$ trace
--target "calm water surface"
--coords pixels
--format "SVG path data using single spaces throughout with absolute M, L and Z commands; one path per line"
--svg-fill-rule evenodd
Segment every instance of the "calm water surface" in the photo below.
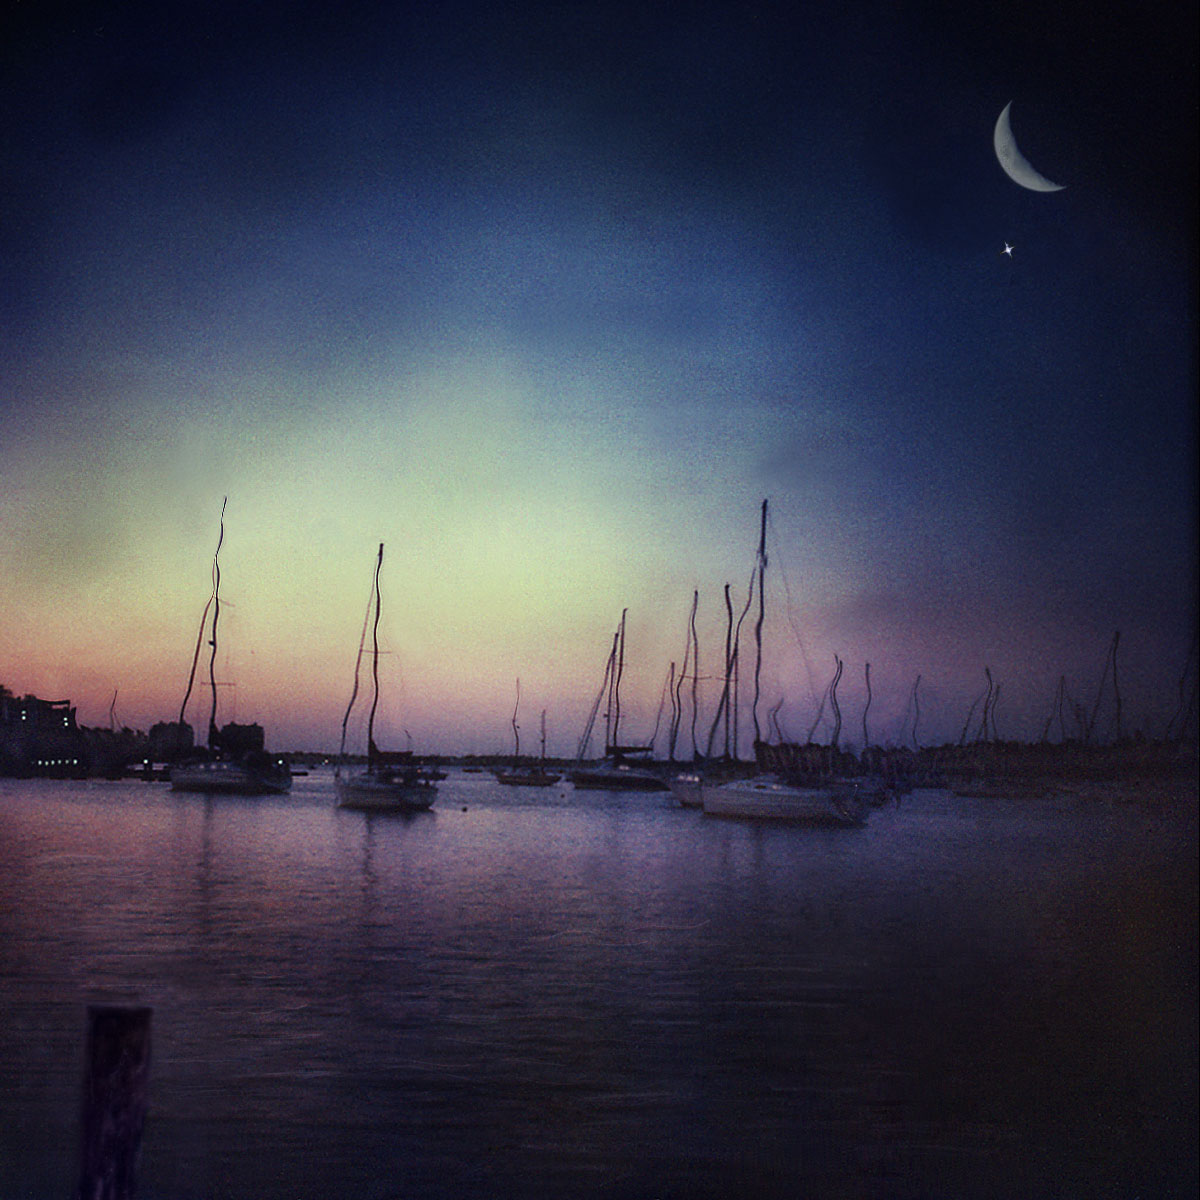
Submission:
M 1075 802 L 964 801 L 930 791 L 873 814 L 867 829 L 824 831 L 715 821 L 661 797 L 505 789 L 478 775 L 451 775 L 432 814 L 396 819 L 337 811 L 329 776 L 314 772 L 286 798 L 245 800 L 176 796 L 160 784 L 0 781 L 0 1200 L 67 1200 L 75 1181 L 86 1004 L 120 1000 L 153 1004 L 154 1061 L 138 1194 L 145 1200 L 355 1198 L 714 1200 L 719 1197 L 1193 1197 L 1197 1180 L 1197 832 L 1194 802 L 1175 812 Z

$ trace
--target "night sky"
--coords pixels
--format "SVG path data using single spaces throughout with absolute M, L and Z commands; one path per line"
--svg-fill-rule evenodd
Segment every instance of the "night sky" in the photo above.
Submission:
M 521 677 L 523 742 L 546 708 L 552 753 L 573 753 L 623 607 L 630 609 L 623 705 L 631 740 L 651 734 L 669 662 L 682 660 L 693 589 L 699 589 L 703 712 L 716 703 L 728 581 L 740 610 L 754 563 L 761 499 L 771 503 L 763 699 L 791 738 L 805 737 L 840 656 L 845 737 L 859 740 L 864 663 L 873 671 L 872 741 L 908 741 L 919 674 L 923 741 L 956 740 L 988 666 L 1003 689 L 994 717 L 1001 737 L 1040 737 L 1060 678 L 1090 708 L 1117 629 L 1126 727 L 1158 735 L 1173 711 L 1195 621 L 1197 27 L 1194 6 L 851 3 L 720 4 L 32 4 L 7 2 L 0 37 L 0 684 L 78 705 L 81 723 L 146 726 L 179 713 L 225 498 L 220 719 L 260 720 L 274 748 L 336 748 L 379 541 L 385 541 L 381 743 L 447 752 L 508 750 L 516 678 Z M 1002 172 L 991 142 L 997 117 L 1008 102 L 1019 150 L 1063 191 L 1030 192 Z M 196 699 L 187 715 L 203 731 L 208 708 Z

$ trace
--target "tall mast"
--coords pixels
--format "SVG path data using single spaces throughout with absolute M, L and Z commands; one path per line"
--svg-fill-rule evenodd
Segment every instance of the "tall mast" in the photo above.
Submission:
M 356 701 L 359 685 L 361 662 L 364 650 L 367 626 L 371 615 L 372 601 L 369 599 L 364 616 L 356 660 L 353 689 L 342 723 L 341 740 L 336 771 L 340 771 L 341 762 L 344 757 L 349 717 Z M 382 543 L 379 551 L 382 553 Z
M 620 628 L 614 634 L 612 646 L 607 664 L 605 677 L 607 692 L 607 696 L 605 718 L 606 722 L 605 751 L 606 756 L 610 751 L 610 747 L 613 743 L 614 685 L 616 677 L 616 667 Z
M 212 594 L 213 614 L 210 645 L 211 649 L 209 669 L 212 700 L 209 725 L 208 744 L 210 749 L 214 749 L 219 740 L 219 736 L 216 724 L 217 696 L 217 687 L 215 677 L 215 661 L 218 646 L 217 631 L 219 612 L 219 552 L 223 543 L 223 520 L 227 497 L 223 501 L 222 505 L 218 543 L 213 560 L 213 590 Z
M 740 651 L 742 626 L 752 604 L 755 590 L 755 574 L 753 569 L 748 587 L 747 599 L 734 629 L 732 656 L 730 662 L 732 682 L 732 692 L 730 705 L 726 716 L 732 725 L 731 747 L 733 761 L 738 761 L 740 698 L 740 678 L 741 660 Z
M 835 674 L 830 686 L 830 704 L 834 719 L 834 728 L 831 740 L 832 751 L 838 751 L 842 722 L 841 711 L 837 700 L 836 691 L 844 670 L 844 663 L 835 653 L 835 661 L 836 667 Z
M 516 698 L 511 723 L 514 734 L 514 762 L 519 761 L 520 756 L 519 745 L 519 727 L 517 719 L 519 707 L 520 695 L 520 682 L 518 677 L 516 684 Z
M 614 714 L 612 728 L 612 746 L 619 746 L 620 696 L 620 685 L 623 672 L 623 667 L 625 644 L 625 633 L 627 609 L 623 609 L 620 624 L 618 630 L 616 670 L 613 691 L 614 701 Z
M 692 655 L 692 707 L 690 728 L 693 753 L 693 761 L 699 757 L 696 729 L 698 716 L 698 695 L 699 675 L 700 671 L 698 638 L 696 630 L 696 619 L 698 604 L 698 590 L 694 590 L 694 595 L 690 625 L 693 654 Z
M 669 760 L 674 761 L 676 743 L 683 712 L 682 687 L 690 665 L 692 672 L 692 720 L 691 725 L 693 749 L 693 757 L 696 757 L 696 676 L 698 672 L 698 651 L 693 658 L 693 651 L 696 647 L 696 630 L 695 626 L 699 592 L 697 588 L 694 592 L 689 622 L 689 627 L 683 660 L 683 665 L 671 688 L 672 702 L 672 721 L 669 742 Z
M 868 714 L 872 699 L 872 692 L 870 678 L 870 665 L 868 661 L 865 666 L 866 700 L 862 715 L 863 735 L 863 749 L 864 753 L 869 747 L 868 720 Z
M 668 762 L 673 763 L 675 759 L 675 748 L 681 717 L 679 691 L 687 665 L 686 654 L 684 663 L 679 672 L 678 682 L 676 676 L 676 664 L 674 660 L 670 661 L 666 690 L 671 706 L 671 716 L 668 734 Z
M 757 710 L 760 692 L 760 676 L 762 656 L 762 630 L 764 621 L 765 605 L 764 580 L 766 562 L 765 542 L 768 506 L 768 502 L 765 498 L 762 503 L 761 531 L 758 552 L 759 610 L 755 629 L 756 647 L 756 657 L 754 677 L 754 693 L 752 709 L 755 743 L 757 744 L 761 739 Z
M 373 641 L 372 675 L 373 683 L 373 697 L 368 719 L 368 763 L 372 762 L 378 753 L 373 736 L 373 728 L 379 697 L 378 662 L 378 630 L 381 613 L 381 597 L 379 579 L 383 556 L 384 544 L 380 542 L 374 577 L 374 617 L 372 633 Z

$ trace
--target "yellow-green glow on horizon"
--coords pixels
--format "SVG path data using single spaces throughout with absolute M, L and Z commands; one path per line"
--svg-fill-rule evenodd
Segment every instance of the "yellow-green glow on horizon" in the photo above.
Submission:
M 556 410 L 554 398 L 533 392 L 518 372 L 456 360 L 363 391 L 333 390 L 325 408 L 271 421 L 237 417 L 212 436 L 193 416 L 172 420 L 169 441 L 139 440 L 135 455 L 149 460 L 131 489 L 124 482 L 134 454 L 127 443 L 99 437 L 82 475 L 68 471 L 39 485 L 58 500 L 37 515 L 39 552 L 6 574 L 8 687 L 74 699 L 84 723 L 105 725 L 114 689 L 117 719 L 141 727 L 178 714 L 209 582 L 222 496 L 228 494 L 221 572 L 219 719 L 261 720 L 273 745 L 336 746 L 379 540 L 386 544 L 383 574 L 386 721 L 425 743 L 508 747 L 514 679 L 523 679 L 525 728 L 547 707 L 558 753 L 573 751 L 622 608 L 631 609 L 630 640 L 643 661 L 629 663 L 627 710 L 650 731 L 671 646 L 679 642 L 698 568 L 742 578 L 752 560 L 753 508 L 726 513 L 728 534 L 713 526 L 712 481 L 686 490 L 670 446 L 650 457 L 637 418 Z M 203 730 L 209 706 L 205 647 L 187 717 Z M 258 381 L 238 391 L 253 412 L 280 386 Z

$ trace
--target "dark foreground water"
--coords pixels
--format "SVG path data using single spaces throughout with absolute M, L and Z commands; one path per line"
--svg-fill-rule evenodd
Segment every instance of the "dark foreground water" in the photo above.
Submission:
M 1197 832 L 1194 803 L 1166 813 L 1107 803 L 968 801 L 929 791 L 874 814 L 867 829 L 826 831 L 720 822 L 657 797 L 520 791 L 465 774 L 444 783 L 434 813 L 403 820 L 336 811 L 329 777 L 312 774 L 287 798 L 254 801 L 175 796 L 162 785 L 0 781 L 0 1200 L 67 1200 L 75 1181 L 86 1004 L 124 1000 L 153 1004 L 154 1056 L 139 1198 L 302 1198 L 715 1200 L 722 1197 L 1192 1198 L 1197 1184 Z

